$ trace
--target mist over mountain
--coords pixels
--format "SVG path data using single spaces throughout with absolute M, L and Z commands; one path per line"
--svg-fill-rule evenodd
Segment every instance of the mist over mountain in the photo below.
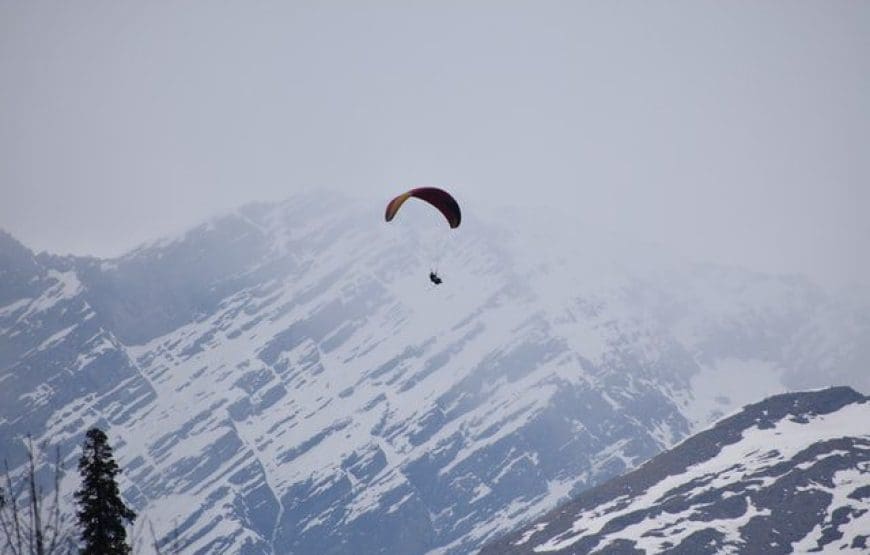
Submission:
M 832 295 L 799 277 L 766 275 L 666 256 L 652 248 L 600 236 L 572 222 L 531 210 L 498 218 L 472 212 L 454 234 L 434 224 L 424 206 L 408 205 L 392 225 L 383 223 L 381 208 L 331 194 L 297 196 L 282 203 L 249 205 L 172 238 L 150 243 L 114 260 L 35 254 L 6 233 L 0 237 L 0 450 L 14 467 L 23 461 L 22 435 L 58 443 L 71 460 L 86 428 L 96 424 L 107 430 L 122 469 L 122 494 L 161 538 L 177 537 L 189 553 L 466 553 L 554 507 L 560 501 L 631 469 L 739 406 L 782 391 L 838 384 L 869 392 L 870 307 Z M 446 282 L 432 288 L 425 277 L 435 263 Z

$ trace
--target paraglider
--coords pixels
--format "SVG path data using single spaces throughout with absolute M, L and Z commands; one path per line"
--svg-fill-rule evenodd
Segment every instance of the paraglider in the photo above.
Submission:
M 443 215 L 451 229 L 459 227 L 461 220 L 461 211 L 458 203 L 452 195 L 441 189 L 433 187 L 422 187 L 412 189 L 393 198 L 387 205 L 384 219 L 388 222 L 393 220 L 403 204 L 410 198 L 417 198 L 431 205 Z M 434 285 L 440 285 L 443 281 L 436 271 L 430 271 L 429 278 Z
M 422 187 L 413 189 L 399 195 L 390 201 L 386 208 L 385 219 L 388 223 L 393 220 L 401 206 L 410 198 L 418 198 L 428 203 L 440 211 L 445 218 L 451 228 L 457 228 L 461 222 L 461 212 L 458 202 L 448 193 L 442 189 L 431 187 Z

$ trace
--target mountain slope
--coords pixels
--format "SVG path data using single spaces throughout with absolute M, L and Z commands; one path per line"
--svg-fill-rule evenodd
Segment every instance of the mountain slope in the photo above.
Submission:
M 749 406 L 628 473 L 580 495 L 529 526 L 485 548 L 481 554 L 536 553 L 786 553 L 824 550 L 866 552 L 870 542 L 870 399 L 843 387 L 803 393 L 783 394 Z
M 446 249 L 430 240 L 442 230 L 425 226 L 426 207 L 409 204 L 393 225 L 382 224 L 380 209 L 317 194 L 274 205 L 252 205 L 193 229 L 182 236 L 152 243 L 114 260 L 34 255 L 8 236 L 0 246 L 0 384 L 0 446 L 14 464 L 21 461 L 20 437 L 26 433 L 61 444 L 71 458 L 87 425 L 105 426 L 124 469 L 122 492 L 162 538 L 178 537 L 187 552 L 372 553 L 467 552 L 577 492 L 630 469 L 740 402 L 746 372 L 773 394 L 794 378 L 786 363 L 818 361 L 832 348 L 843 354 L 856 353 L 870 330 L 856 317 L 845 342 L 837 342 L 822 317 L 841 313 L 820 291 L 805 282 L 675 261 L 534 217 L 528 222 L 512 215 L 508 229 L 482 220 L 470 209 L 459 233 L 449 235 Z M 433 289 L 425 279 L 433 260 L 438 262 L 447 282 Z

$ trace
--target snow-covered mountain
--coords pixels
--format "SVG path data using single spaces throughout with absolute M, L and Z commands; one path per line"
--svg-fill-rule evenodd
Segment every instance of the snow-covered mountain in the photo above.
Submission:
M 275 204 L 254 205 L 112 260 L 35 255 L 8 235 L 0 235 L 0 450 L 14 466 L 22 461 L 22 434 L 59 443 L 72 459 L 88 425 L 106 428 L 124 470 L 122 492 L 160 537 L 175 538 L 191 553 L 381 553 L 468 552 L 573 494 L 627 471 L 736 406 L 785 389 L 842 383 L 870 390 L 870 377 L 859 367 L 870 336 L 870 310 L 856 303 L 836 301 L 800 278 L 768 276 L 665 258 L 653 249 L 604 239 L 548 214 L 510 214 L 489 220 L 468 204 L 462 228 L 450 235 L 424 225 L 428 207 L 410 202 L 393 224 L 383 224 L 380 204 L 368 206 L 331 195 L 310 195 Z M 425 278 L 435 261 L 447 281 L 434 289 Z
M 581 494 L 534 523 L 484 548 L 481 554 L 558 553 L 694 553 L 765 553 L 850 552 L 867 553 L 870 548 L 870 399 L 844 387 L 779 395 L 749 406 L 661 454 L 631 472 Z

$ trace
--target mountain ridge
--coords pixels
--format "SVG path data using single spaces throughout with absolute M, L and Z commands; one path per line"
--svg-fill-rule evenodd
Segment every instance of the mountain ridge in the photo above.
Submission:
M 663 271 L 649 252 L 628 263 L 613 263 L 608 247 L 589 238 L 581 245 L 568 232 L 550 233 L 545 222 L 522 234 L 467 217 L 468 232 L 452 237 L 440 261 L 447 270 L 445 286 L 432 290 L 424 280 L 432 241 L 406 217 L 386 227 L 375 210 L 315 196 L 276 204 L 250 205 L 172 238 L 152 242 L 111 260 L 38 255 L 20 290 L 0 282 L 9 302 L 0 307 L 0 405 L 0 447 L 14 458 L 19 452 L 17 438 L 30 431 L 73 452 L 86 425 L 100 424 L 116 439 L 124 496 L 152 522 L 160 538 L 179 537 L 189 551 L 346 553 L 363 548 L 369 552 L 466 552 L 567 497 L 649 458 L 709 420 L 709 409 L 728 411 L 738 399 L 700 397 L 699 376 L 728 377 L 736 355 L 751 373 L 769 376 L 772 390 L 790 359 L 789 346 L 826 303 L 802 284 L 768 277 L 710 270 L 688 276 L 673 262 Z M 851 340 L 831 346 L 850 354 L 868 331 L 858 321 Z M 727 341 L 734 329 L 771 330 L 751 341 Z M 821 351 L 810 349 L 799 360 L 810 361 Z M 692 402 L 706 409 L 692 417 Z
M 480 555 L 541 552 L 568 553 L 612 553 L 679 552 L 790 553 L 799 542 L 803 549 L 820 550 L 838 540 L 838 548 L 866 549 L 868 536 L 859 532 L 845 539 L 838 528 L 852 521 L 870 523 L 870 470 L 870 398 L 848 387 L 834 387 L 821 390 L 780 394 L 748 406 L 647 461 L 631 472 L 588 490 L 529 525 L 485 547 Z M 782 442 L 798 442 L 791 456 L 782 454 L 776 444 L 740 446 L 754 430 L 773 430 L 786 424 L 808 427 L 822 427 L 826 416 L 852 425 L 841 428 L 830 424 L 819 436 L 785 434 Z M 810 503 L 801 496 L 817 483 L 829 487 L 829 503 Z M 832 505 L 837 495 L 853 500 L 856 507 Z M 840 514 L 838 518 L 819 520 L 815 514 L 823 504 L 829 515 Z M 855 474 L 837 485 L 836 478 L 839 472 Z M 723 456 L 727 449 L 739 451 L 743 458 Z M 729 525 L 740 537 L 727 539 L 727 533 Z M 727 524 L 739 520 L 742 527 Z

